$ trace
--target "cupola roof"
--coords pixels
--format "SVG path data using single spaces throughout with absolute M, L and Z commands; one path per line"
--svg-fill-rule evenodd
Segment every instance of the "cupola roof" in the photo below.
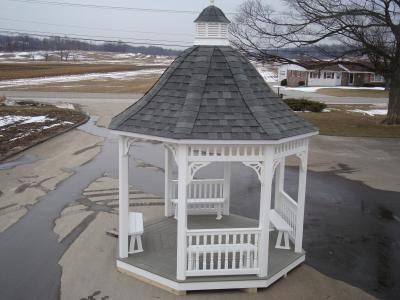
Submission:
M 197 23 L 201 23 L 199 22 L 206 23 L 227 23 L 227 24 L 231 23 L 229 19 L 227 18 L 222 10 L 214 5 L 210 5 L 203 10 L 194 22 Z

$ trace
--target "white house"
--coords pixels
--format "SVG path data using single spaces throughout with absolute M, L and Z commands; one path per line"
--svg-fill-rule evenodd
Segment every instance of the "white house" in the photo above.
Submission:
M 317 61 L 298 61 L 302 65 L 290 64 L 284 64 L 279 67 L 278 72 L 278 80 L 280 83 L 283 79 L 287 79 L 287 85 L 292 87 L 304 85 L 305 86 L 362 86 L 367 83 L 383 83 L 384 79 L 382 75 L 377 74 L 369 70 L 365 67 L 354 65 L 344 62 L 336 65 L 324 66 L 317 68 L 315 66 L 322 63 Z

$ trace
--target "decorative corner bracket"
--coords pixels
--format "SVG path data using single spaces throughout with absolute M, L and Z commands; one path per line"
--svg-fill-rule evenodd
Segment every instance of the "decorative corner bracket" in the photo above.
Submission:
M 241 162 L 246 166 L 252 168 L 256 173 L 261 184 L 263 184 L 262 178 L 262 174 L 263 172 L 264 166 L 262 162 Z
M 306 171 L 307 167 L 307 158 L 308 154 L 307 151 L 302 151 L 304 152 L 297 153 L 296 155 L 300 160 L 300 166 L 302 171 Z
M 164 143 L 164 147 L 170 150 L 176 163 L 178 163 L 177 158 L 177 151 L 176 147 L 172 144 L 170 144 Z
M 188 173 L 189 184 L 193 179 L 194 177 L 197 172 L 198 171 L 202 168 L 210 164 L 210 162 L 190 162 L 188 166 Z
M 134 143 L 138 140 L 134 138 L 124 137 L 124 153 L 123 151 L 124 156 L 128 156 L 129 154 L 130 148 L 133 144 Z
M 282 158 L 276 158 L 275 160 L 274 158 L 273 165 L 273 173 L 275 173 L 275 171 L 278 166 L 282 161 Z

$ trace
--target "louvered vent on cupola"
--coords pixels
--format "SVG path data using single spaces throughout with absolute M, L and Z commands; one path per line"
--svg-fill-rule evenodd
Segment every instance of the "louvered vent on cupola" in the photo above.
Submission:
M 213 1 L 211 1 L 211 5 L 204 9 L 200 14 L 198 18 L 194 21 L 196 24 L 195 45 L 229 45 L 228 34 L 228 28 L 230 21 L 226 17 L 222 10 L 217 7 L 213 5 Z

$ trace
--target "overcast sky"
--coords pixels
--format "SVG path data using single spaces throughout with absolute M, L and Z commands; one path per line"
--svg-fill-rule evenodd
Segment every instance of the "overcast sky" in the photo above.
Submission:
M 133 0 L 43 0 L 0 0 L 0 30 L 9 29 L 24 32 L 30 32 L 34 31 L 49 32 L 56 34 L 78 34 L 90 37 L 101 36 L 105 39 L 133 41 L 139 39 L 167 40 L 171 42 L 161 42 L 167 44 L 191 45 L 193 38 L 194 26 L 193 20 L 197 17 L 197 13 L 148 12 L 128 10 L 103 9 L 46 4 L 42 2 L 57 2 L 127 7 L 188 11 L 194 11 L 199 12 L 210 4 L 210 0 L 149 0 L 145 1 Z M 238 6 L 245 0 L 216 0 L 215 5 L 220 7 L 227 15 L 231 20 L 234 16 L 230 14 L 237 11 Z M 267 0 L 272 3 L 278 1 Z M 86 27 L 94 27 L 94 29 Z

